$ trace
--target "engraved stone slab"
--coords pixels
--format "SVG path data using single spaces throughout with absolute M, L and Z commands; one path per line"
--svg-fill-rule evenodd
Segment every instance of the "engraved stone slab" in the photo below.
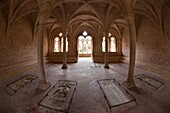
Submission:
M 52 88 L 39 103 L 39 105 L 50 109 L 63 112 L 67 112 L 69 108 L 72 98 L 76 88 L 77 82 L 73 81 L 61 80 L 56 84 L 52 87 Z
M 39 77 L 32 75 L 28 75 L 26 76 L 25 76 L 15 81 L 14 81 L 7 85 L 7 87 L 8 87 L 14 91 L 15 92 L 26 85 L 27 84 L 31 82 L 35 79 Z
M 109 79 L 105 80 L 99 80 L 98 82 L 105 96 L 107 101 L 108 101 L 110 108 L 113 107 L 114 107 L 125 104 L 130 102 L 135 101 L 135 98 L 121 86 L 118 82 L 113 79 Z
M 144 74 L 139 74 L 141 75 L 136 75 L 135 77 L 140 80 L 147 83 L 148 84 L 156 88 L 157 89 L 164 85 L 164 83 L 158 80 L 148 76 Z

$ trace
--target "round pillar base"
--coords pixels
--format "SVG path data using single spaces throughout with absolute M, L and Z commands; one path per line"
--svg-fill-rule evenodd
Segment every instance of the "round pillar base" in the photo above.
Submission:
M 105 64 L 104 68 L 109 69 L 110 68 L 109 65 L 107 65 Z
M 63 64 L 62 69 L 67 69 L 67 65 L 65 64 Z
M 134 82 L 135 81 L 124 81 L 123 84 L 126 88 L 131 89 L 136 87 L 136 86 Z
M 38 87 L 37 88 L 44 90 L 44 91 L 48 89 L 51 85 L 51 83 L 46 81 L 40 80 L 38 84 Z

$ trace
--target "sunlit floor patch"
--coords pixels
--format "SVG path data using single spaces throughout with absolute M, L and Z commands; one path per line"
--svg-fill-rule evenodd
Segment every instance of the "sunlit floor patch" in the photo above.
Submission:
M 27 84 L 31 82 L 35 79 L 39 77 L 32 75 L 29 75 L 25 76 L 12 82 L 6 86 L 9 88 L 15 92 L 16 92 L 21 88 L 25 86 Z
M 162 82 L 156 79 L 151 77 L 144 74 L 141 74 L 134 76 L 141 81 L 142 81 L 153 87 L 157 89 L 161 89 L 161 88 L 165 87 L 165 84 Z
M 108 103 L 110 108 L 122 105 L 129 103 L 133 101 L 136 101 L 134 97 L 122 86 L 114 79 L 105 79 L 103 80 L 99 80 L 98 82 L 100 86 L 100 88 L 101 88 Z
M 60 80 L 58 80 L 60 81 L 56 83 L 51 89 L 44 97 L 39 103 L 39 106 L 42 106 L 49 109 L 63 112 L 68 112 L 70 104 L 71 104 L 71 101 L 76 88 L 77 83 L 76 81 Z

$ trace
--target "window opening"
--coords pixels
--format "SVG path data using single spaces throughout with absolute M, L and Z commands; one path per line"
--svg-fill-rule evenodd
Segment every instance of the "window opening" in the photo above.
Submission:
M 63 52 L 63 45 L 64 47 L 63 38 L 63 34 L 60 32 L 57 37 L 54 38 L 54 52 Z M 68 50 L 68 39 L 66 36 L 66 53 Z
M 59 52 L 59 37 L 56 37 L 54 40 L 54 52 Z
M 102 44 L 102 51 L 105 52 L 105 37 L 103 37 Z
M 88 34 L 85 30 L 82 35 L 78 37 L 78 50 L 79 54 L 91 54 L 92 52 L 92 37 L 88 35 Z
M 108 45 L 109 49 L 108 47 L 109 52 L 116 52 L 116 41 L 115 36 L 114 38 L 110 32 L 108 35 Z M 105 37 L 103 37 L 102 42 L 102 52 L 105 52 Z
M 110 45 L 111 49 L 110 47 L 110 52 L 116 52 L 116 42 L 114 37 L 111 37 L 110 39 L 110 43 L 111 47 Z

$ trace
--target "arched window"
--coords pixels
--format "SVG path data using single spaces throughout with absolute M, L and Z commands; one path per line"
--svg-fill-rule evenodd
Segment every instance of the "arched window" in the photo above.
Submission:
M 54 38 L 54 52 L 63 52 L 63 44 L 64 46 L 63 41 L 63 34 L 60 32 L 57 37 Z M 66 38 L 66 53 L 68 50 L 68 38 Z
M 116 41 L 115 36 L 114 38 L 110 32 L 108 35 L 108 45 L 109 49 L 108 47 L 109 52 L 116 52 Z M 105 37 L 103 37 L 102 42 L 102 51 L 105 52 Z

